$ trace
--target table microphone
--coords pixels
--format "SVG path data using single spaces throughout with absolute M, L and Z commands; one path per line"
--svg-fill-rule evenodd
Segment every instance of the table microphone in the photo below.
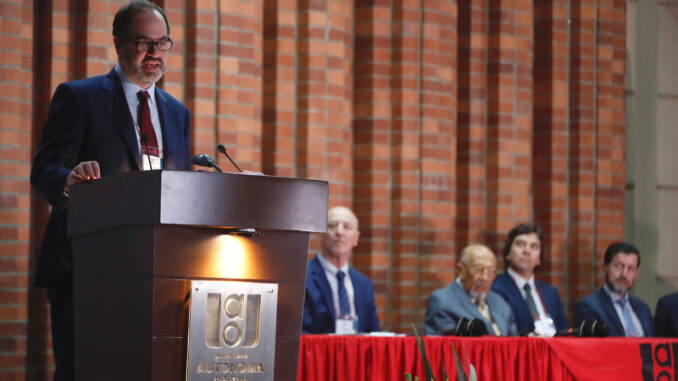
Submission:
M 488 335 L 488 331 L 487 328 L 482 320 L 475 318 L 471 318 L 461 317 L 457 323 L 454 328 L 444 330 L 440 333 L 444 336 L 452 335 L 462 337 L 478 337 Z
M 605 322 L 598 320 L 594 320 L 593 322 L 589 322 L 584 320 L 580 323 L 578 327 L 568 328 L 570 329 L 558 331 L 555 335 L 557 337 L 569 336 L 582 337 L 609 337 L 609 328 Z
M 224 146 L 225 145 L 219 144 L 217 146 L 217 150 L 221 153 L 225 155 L 235 167 L 239 172 L 243 172 L 240 167 L 236 164 L 227 152 Z
M 219 166 L 216 163 L 213 158 L 208 155 L 202 153 L 192 157 L 190 160 L 191 163 L 199 166 L 208 167 L 212 167 L 216 169 L 220 172 L 223 172 Z

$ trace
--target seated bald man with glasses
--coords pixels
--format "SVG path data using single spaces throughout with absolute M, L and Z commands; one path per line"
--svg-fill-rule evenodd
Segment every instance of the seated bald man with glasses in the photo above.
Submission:
M 489 290 L 496 275 L 496 261 L 494 253 L 486 246 L 479 244 L 472 244 L 463 249 L 457 267 L 458 278 L 451 284 L 433 292 L 428 301 L 424 324 L 424 334 L 441 334 L 455 329 L 457 324 L 462 318 L 471 319 L 480 319 L 485 325 L 489 334 L 499 336 L 512 336 L 517 334 L 515 319 L 510 307 L 502 297 Z
M 349 209 L 341 205 L 328 210 L 327 230 L 321 241 L 321 250 L 313 260 L 309 261 L 307 269 L 307 278 L 305 284 L 305 300 L 303 312 L 302 332 L 306 334 L 338 333 L 343 334 L 380 331 L 380 324 L 376 312 L 373 283 L 368 277 L 348 265 L 353 248 L 357 246 L 360 234 L 357 216 Z

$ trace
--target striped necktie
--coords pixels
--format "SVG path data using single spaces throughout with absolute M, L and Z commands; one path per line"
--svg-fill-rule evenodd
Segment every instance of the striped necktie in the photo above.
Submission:
M 346 274 L 341 270 L 336 273 L 337 280 L 338 292 L 338 298 L 340 310 L 339 313 L 340 316 L 350 316 L 351 310 L 348 296 L 344 282 Z
M 636 325 L 635 325 L 631 316 L 630 306 L 627 299 L 620 299 L 616 301 L 620 306 L 622 310 L 622 314 L 626 331 L 626 336 L 631 337 L 640 337 L 640 332 L 638 332 Z

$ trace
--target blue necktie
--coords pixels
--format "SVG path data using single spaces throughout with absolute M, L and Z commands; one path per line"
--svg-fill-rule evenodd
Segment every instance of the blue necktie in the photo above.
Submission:
M 626 336 L 633 337 L 639 337 L 640 335 L 634 323 L 630 313 L 630 307 L 626 299 L 620 299 L 616 302 L 621 306 L 622 314 L 626 328 Z
M 338 271 L 336 275 L 338 283 L 338 298 L 340 310 L 339 313 L 340 316 L 350 316 L 351 312 L 348 296 L 344 283 L 345 275 L 344 271 Z

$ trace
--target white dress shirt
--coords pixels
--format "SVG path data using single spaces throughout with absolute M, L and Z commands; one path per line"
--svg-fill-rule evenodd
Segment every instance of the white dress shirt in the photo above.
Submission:
M 335 312 L 338 316 L 340 310 L 338 296 L 338 281 L 336 275 L 339 270 L 342 270 L 345 274 L 344 283 L 347 293 L 351 310 L 351 316 L 356 316 L 355 305 L 355 295 L 350 276 L 348 263 L 346 263 L 339 269 L 322 256 L 322 252 L 319 252 L 317 256 L 324 271 L 332 292 L 332 296 Z
M 524 285 L 529 282 L 531 289 L 531 294 L 536 306 L 537 310 L 539 314 L 539 317 L 533 317 L 535 320 L 542 317 L 546 316 L 547 313 L 544 306 L 543 307 L 542 299 L 537 289 L 535 280 L 533 274 L 528 281 L 510 268 L 507 269 L 507 272 L 515 282 L 523 298 L 526 299 L 526 293 L 524 289 Z
M 618 294 L 614 292 L 604 283 L 603 289 L 611 299 L 616 312 L 619 319 L 623 326 L 625 332 L 628 332 L 628 329 L 626 325 L 626 322 L 623 316 L 623 312 L 621 307 L 617 301 L 621 299 L 626 299 L 626 303 L 628 304 L 631 318 L 636 329 L 640 336 L 638 337 L 644 337 L 644 332 L 642 326 L 638 317 L 630 303 L 627 291 L 623 297 Z

